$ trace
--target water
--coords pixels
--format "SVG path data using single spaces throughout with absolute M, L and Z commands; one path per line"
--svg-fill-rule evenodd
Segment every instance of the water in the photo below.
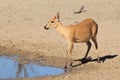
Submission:
M 37 64 L 30 62 L 32 63 L 22 64 L 18 61 L 15 59 L 19 58 L 15 56 L 14 57 L 2 56 L 0 58 L 0 79 L 4 79 L 17 78 L 26 78 L 24 77 L 30 78 L 42 76 L 46 76 L 57 75 L 64 73 L 64 70 L 60 68 L 53 67 L 47 66 L 41 66 Z

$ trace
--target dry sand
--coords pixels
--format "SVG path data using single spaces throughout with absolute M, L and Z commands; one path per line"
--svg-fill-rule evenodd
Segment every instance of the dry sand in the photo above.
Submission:
M 53 29 L 52 29 L 48 31 L 44 30 L 44 26 L 48 21 L 51 18 L 59 11 L 60 13 L 60 19 L 64 25 L 76 24 L 75 23 L 75 22 L 79 22 L 87 18 L 92 18 L 98 23 L 99 27 L 98 37 L 99 51 L 100 56 L 105 58 L 104 62 L 99 64 L 95 61 L 80 65 L 76 67 L 70 72 L 63 74 L 64 75 L 54 76 L 33 78 L 33 80 L 86 80 L 120 80 L 120 55 L 119 57 L 120 51 L 120 0 L 68 0 L 0 0 L 0 50 L 1 54 L 30 54 L 30 58 L 28 59 L 32 59 L 36 57 L 39 58 L 44 56 L 45 57 L 57 57 L 54 59 L 50 59 L 50 63 L 48 62 L 49 66 L 53 61 L 60 62 L 53 65 L 56 66 L 63 67 L 65 59 L 66 53 L 66 43 L 63 38 L 61 38 L 57 32 Z M 85 44 L 75 44 L 73 52 L 73 59 L 79 59 L 83 58 L 85 52 L 87 47 Z M 80 14 L 73 14 L 74 12 L 79 10 L 82 5 L 86 6 L 85 7 L 86 12 L 84 12 Z M 94 45 L 89 54 L 93 59 L 96 58 L 95 49 Z M 118 55 L 116 56 L 114 58 L 114 55 Z

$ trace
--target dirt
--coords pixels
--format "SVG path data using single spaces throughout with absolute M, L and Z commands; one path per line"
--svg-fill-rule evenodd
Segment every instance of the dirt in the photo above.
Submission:
M 71 69 L 73 70 L 61 75 L 55 76 L 38 77 L 30 79 L 24 78 L 26 79 L 17 79 L 20 80 L 114 80 L 119 80 L 120 78 L 120 55 L 119 57 L 120 51 L 120 13 L 120 1 L 118 0 L 99 0 L 101 1 L 95 0 L 62 0 L 0 0 L 0 55 L 9 55 L 9 56 L 18 54 L 29 60 L 40 61 L 41 59 L 46 60 L 45 65 L 57 66 L 58 67 L 64 68 L 64 66 L 66 59 L 66 47 L 67 45 L 63 38 L 54 30 L 56 29 L 47 30 L 49 31 L 44 30 L 44 25 L 54 16 L 55 16 L 58 11 L 60 12 L 60 19 L 63 24 L 66 25 L 76 24 L 76 22 L 79 22 L 87 18 L 91 18 L 95 20 L 98 24 L 99 29 L 98 30 L 98 36 L 97 34 L 99 48 L 98 52 L 103 62 L 101 63 L 97 63 L 96 59 L 97 55 L 95 53 L 95 48 L 93 44 L 90 52 L 89 55 L 93 60 L 83 64 L 82 65 L 80 61 L 74 61 L 74 65 L 77 65 Z M 79 43 L 74 45 L 73 55 L 72 56 L 73 60 L 82 59 L 84 56 L 87 48 L 86 44 L 82 43 Z M 83 6 L 84 4 L 84 11 L 79 14 L 74 14 L 74 12 L 79 11 L 80 7 Z

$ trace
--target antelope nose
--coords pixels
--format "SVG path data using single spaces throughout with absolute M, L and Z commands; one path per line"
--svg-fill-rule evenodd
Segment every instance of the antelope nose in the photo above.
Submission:
M 46 26 L 44 26 L 44 29 L 46 29 Z
M 44 26 L 44 29 L 48 30 L 50 28 L 46 28 L 46 26 Z

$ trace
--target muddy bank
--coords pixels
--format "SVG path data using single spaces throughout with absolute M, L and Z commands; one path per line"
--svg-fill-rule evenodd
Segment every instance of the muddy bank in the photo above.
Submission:
M 17 49 L 14 44 L 13 46 L 11 42 L 10 45 L 8 43 L 7 45 L 9 45 L 9 46 L 0 46 L 0 55 L 3 56 L 1 55 L 12 56 L 17 55 L 21 57 L 21 61 L 23 59 L 24 60 L 28 60 L 37 62 L 44 61 L 43 65 L 47 65 L 59 67 L 63 67 L 64 64 L 66 59 L 63 57 L 56 56 L 52 55 L 54 56 L 44 55 L 44 53 L 35 51 L 32 51 L 30 48 L 29 51 L 24 49 Z M 33 47 L 32 45 L 31 47 Z
M 84 79 L 82 80 L 90 78 L 92 80 L 97 79 L 101 79 L 105 80 L 109 79 L 111 80 L 113 79 L 108 76 L 111 75 L 113 73 L 115 73 L 111 76 L 116 76 L 118 80 L 119 76 L 118 78 L 119 72 L 119 63 L 116 63 L 115 62 L 120 60 L 118 56 L 119 55 L 114 54 L 112 55 L 108 55 L 108 58 L 105 54 L 105 56 L 102 56 L 100 57 L 106 60 L 102 63 L 97 63 L 97 61 L 96 60 L 90 61 L 84 64 L 80 64 L 82 63 L 79 61 L 74 61 L 74 64 L 72 65 L 77 65 L 71 69 L 73 70 L 68 72 L 67 72 L 63 74 L 56 76 L 48 76 L 42 77 L 28 78 L 24 78 L 10 79 L 13 80 L 51 80 L 49 79 L 56 80 L 62 80 L 60 79 L 67 80 L 71 80 L 75 79 L 79 80 L 80 79 Z M 62 57 L 51 56 L 41 55 L 37 53 L 34 53 L 29 51 L 29 52 L 22 50 L 18 50 L 14 48 L 11 48 L 13 49 L 4 46 L 3 48 L 1 45 L 0 49 L 1 53 L 0 54 L 3 55 L 11 56 L 16 55 L 20 55 L 21 59 L 19 59 L 23 61 L 23 63 L 30 60 L 35 61 L 33 62 L 37 63 L 41 61 L 43 61 L 45 62 L 41 65 L 53 66 L 57 67 L 64 68 L 64 66 L 66 59 Z M 116 64 L 113 64 L 111 63 L 115 63 Z M 104 78 L 101 77 L 105 76 L 104 77 Z M 94 78 L 93 76 L 94 74 Z M 117 56 L 114 56 L 115 55 Z M 110 65 L 112 66 L 109 66 Z

